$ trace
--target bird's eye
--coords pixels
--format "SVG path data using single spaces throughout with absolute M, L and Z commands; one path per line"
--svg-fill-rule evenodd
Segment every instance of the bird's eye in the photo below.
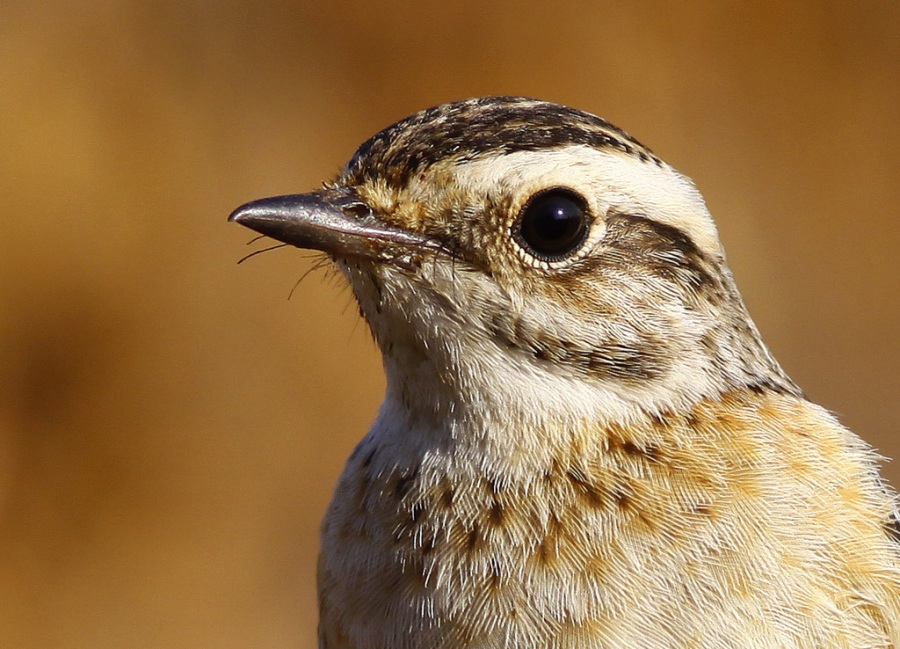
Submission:
M 590 219 L 585 200 L 575 192 L 562 188 L 553 188 L 538 193 L 531 197 L 521 210 L 513 229 L 514 238 L 523 248 L 535 257 L 546 262 L 560 261 L 574 254 L 584 242 L 587 237 Z

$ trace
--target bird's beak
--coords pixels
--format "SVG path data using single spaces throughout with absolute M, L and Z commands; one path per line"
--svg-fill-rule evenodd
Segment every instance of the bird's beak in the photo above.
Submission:
M 266 236 L 296 247 L 320 250 L 339 257 L 359 257 L 373 259 L 393 258 L 400 252 L 418 248 L 442 248 L 438 243 L 421 235 L 391 227 L 376 217 L 371 207 L 359 197 L 351 187 L 318 190 L 307 194 L 279 196 L 257 200 L 241 206 L 230 215 L 228 220 L 236 222 Z

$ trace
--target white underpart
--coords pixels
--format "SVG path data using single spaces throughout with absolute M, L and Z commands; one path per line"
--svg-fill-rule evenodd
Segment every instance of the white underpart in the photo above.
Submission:
M 602 426 L 614 423 L 623 425 L 644 420 L 649 412 L 683 411 L 705 397 L 716 395 L 723 387 L 708 371 L 708 359 L 699 352 L 685 353 L 663 379 L 643 381 L 640 386 L 609 378 L 594 377 L 572 372 L 572 368 L 536 359 L 529 354 L 496 345 L 481 327 L 477 317 L 466 323 L 447 316 L 442 304 L 434 301 L 401 276 L 396 276 L 389 290 L 396 308 L 383 311 L 371 325 L 395 342 L 383 359 L 389 387 L 371 435 L 395 448 L 392 458 L 418 458 L 424 450 L 452 439 L 455 447 L 475 447 L 480 462 L 512 474 L 528 475 L 547 463 L 551 449 L 566 445 L 573 431 L 587 422 Z M 572 314 L 537 300 L 519 307 L 539 317 L 538 326 L 565 339 L 588 338 L 605 327 L 616 327 L 616 322 L 596 323 L 586 331 L 584 322 L 574 322 Z M 455 281 L 448 266 L 436 265 L 422 269 L 437 275 L 430 280 L 436 284 Z M 428 322 L 428 328 L 417 328 L 402 315 L 412 308 L 420 314 L 415 323 Z M 707 327 L 701 320 L 685 326 Z

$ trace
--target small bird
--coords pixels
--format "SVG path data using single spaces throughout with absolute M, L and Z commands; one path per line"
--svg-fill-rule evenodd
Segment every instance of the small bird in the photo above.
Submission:
M 377 419 L 346 464 L 323 524 L 318 576 L 320 649 L 838 648 L 900 647 L 900 546 L 894 534 L 896 494 L 881 480 L 874 450 L 802 394 L 765 347 L 738 293 L 707 206 L 692 183 L 631 136 L 595 115 L 527 98 L 489 97 L 459 101 L 419 112 L 383 130 L 363 144 L 335 179 L 312 193 L 263 199 L 239 207 L 230 219 L 286 244 L 326 252 L 347 279 L 383 356 L 388 388 Z

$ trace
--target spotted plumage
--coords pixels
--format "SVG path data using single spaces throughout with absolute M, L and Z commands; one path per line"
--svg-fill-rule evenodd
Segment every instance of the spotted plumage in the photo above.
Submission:
M 769 354 L 731 278 L 712 218 L 693 184 L 624 132 L 592 115 L 545 102 L 516 98 L 480 98 L 428 109 L 389 127 L 362 145 L 338 178 L 317 193 L 252 202 L 236 211 L 233 219 L 290 244 L 326 251 L 347 277 L 384 358 L 389 387 L 376 421 L 348 461 L 323 524 L 319 573 L 320 645 L 323 649 L 406 649 L 750 647 L 868 648 L 900 646 L 900 548 L 894 535 L 894 493 L 881 481 L 873 451 L 820 407 L 810 403 Z

